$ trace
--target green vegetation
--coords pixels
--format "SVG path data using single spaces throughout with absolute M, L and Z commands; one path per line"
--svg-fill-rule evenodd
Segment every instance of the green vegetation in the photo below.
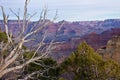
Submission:
M 2 42 L 6 43 L 8 39 L 7 40 L 7 36 L 5 32 L 0 32 L 0 42 L 4 41 Z
M 51 58 L 45 58 L 41 59 L 38 61 L 34 61 L 36 62 L 32 63 L 25 67 L 24 75 L 34 73 L 32 72 L 37 72 L 31 77 L 34 77 L 34 79 L 38 80 L 36 79 L 45 80 L 58 80 L 58 76 L 60 75 L 59 71 L 60 73 L 60 70 L 57 63 L 56 62 L 56 61 Z
M 113 60 L 104 61 L 100 55 L 94 52 L 94 51 L 90 46 L 85 43 L 87 42 L 84 42 L 79 45 L 77 50 L 70 55 L 68 59 L 65 60 L 62 64 L 62 66 L 63 72 L 67 72 L 70 73 L 70 72 L 74 73 L 75 77 L 74 80 L 110 80 L 108 79 L 120 80 L 120 66 L 117 62 L 111 61 Z
M 95 53 L 95 52 L 85 41 L 78 46 L 77 50 L 72 53 L 63 63 L 59 64 L 57 64 L 57 62 L 51 58 L 43 58 L 36 61 L 27 65 L 24 69 L 22 75 L 18 78 L 23 77 L 29 74 L 36 73 L 31 76 L 36 80 L 38 79 L 43 80 L 66 80 L 67 77 L 65 78 L 60 77 L 61 75 L 65 73 L 69 74 L 73 73 L 74 75 L 74 80 L 120 80 L 120 64 L 112 60 L 104 60 L 99 54 Z M 27 60 L 31 59 L 34 53 L 35 52 L 26 52 L 23 54 L 23 58 L 26 60 Z M 7 37 L 5 33 L 6 32 L 0 32 L 0 42 L 4 41 L 5 44 L 7 41 Z M 23 48 L 24 50 L 28 50 L 27 49 L 24 45 Z M 5 50 L 3 56 L 6 56 L 6 52 Z M 39 54 L 35 55 L 38 56 L 38 55 Z
M 66 80 L 63 78 L 59 78 L 59 80 Z
M 34 72 L 39 72 L 32 76 L 33 77 L 35 78 L 33 79 L 50 80 L 66 80 L 67 76 L 65 79 L 59 76 L 65 73 L 69 74 L 73 73 L 74 75 L 74 80 L 110 80 L 108 79 L 120 80 L 120 64 L 112 60 L 106 60 L 106 61 L 102 59 L 102 58 L 99 54 L 95 53 L 93 49 L 85 42 L 84 42 L 80 44 L 75 52 L 74 52 L 62 63 L 58 65 L 56 61 L 51 58 L 43 58 L 38 61 L 34 61 L 36 62 L 30 64 L 26 67 L 25 68 L 24 75 L 33 73 Z M 24 54 L 24 58 L 29 59 L 32 57 L 33 53 L 32 52 L 30 53 L 26 53 Z

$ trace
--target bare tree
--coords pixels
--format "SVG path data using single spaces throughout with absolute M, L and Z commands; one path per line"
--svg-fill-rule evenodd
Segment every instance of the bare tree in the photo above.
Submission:
M 35 13 L 32 15 L 28 16 L 27 9 L 27 5 L 28 7 L 29 0 L 26 0 L 25 2 L 24 11 L 23 20 L 21 20 L 19 15 L 20 11 L 20 9 L 16 14 L 11 8 L 10 11 L 17 17 L 18 21 L 19 26 L 18 24 L 18 26 L 22 28 L 19 35 L 18 36 L 13 38 L 11 33 L 9 33 L 8 20 L 8 15 L 7 17 L 4 11 L 3 7 L 1 7 L 3 16 L 5 30 L 8 40 L 8 42 L 4 44 L 0 44 L 2 45 L 2 47 L 0 51 L 2 53 L 6 51 L 7 51 L 7 55 L 3 58 L 2 59 L 0 62 L 0 78 L 4 76 L 6 74 L 12 71 L 15 71 L 23 68 L 30 63 L 34 62 L 38 60 L 47 56 L 51 49 L 52 45 L 53 44 L 55 39 L 52 40 L 49 44 L 44 50 L 40 50 L 40 54 L 41 53 L 39 56 L 35 56 L 36 54 L 43 45 L 45 45 L 44 41 L 46 37 L 47 30 L 45 31 L 43 37 L 42 35 L 42 39 L 38 45 L 38 46 L 31 59 L 27 60 L 23 60 L 25 61 L 22 63 L 20 63 L 14 66 L 12 66 L 12 65 L 21 59 L 18 58 L 22 58 L 23 54 L 26 50 L 22 50 L 24 49 L 22 48 L 25 42 L 26 43 L 30 41 L 35 39 L 31 38 L 28 38 L 32 35 L 35 34 L 45 28 L 49 23 L 49 21 L 46 21 L 47 10 L 46 8 L 41 11 L 43 12 L 41 12 L 39 20 L 33 25 L 30 31 L 31 32 L 29 32 L 25 34 L 25 31 L 30 23 L 31 18 L 37 13 Z M 56 36 L 58 31 L 60 31 L 61 28 L 63 24 L 58 28 L 58 30 L 56 32 Z M 36 73 L 37 73 L 39 72 L 35 72 L 31 74 L 26 77 L 26 79 L 32 75 Z M 17 43 L 13 42 L 16 40 L 14 39 L 17 39 Z M 56 18 L 56 14 L 55 17 L 52 19 L 55 20 Z M 38 25 L 40 24 L 40 26 L 39 27 L 35 27 L 38 26 Z M 22 22 L 22 26 L 21 24 Z

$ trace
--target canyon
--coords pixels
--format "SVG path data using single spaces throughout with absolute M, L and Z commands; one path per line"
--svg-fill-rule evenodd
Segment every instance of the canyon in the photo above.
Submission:
M 30 49 L 36 48 L 35 47 L 42 39 L 43 34 L 44 36 L 44 31 L 47 30 L 47 32 L 46 37 L 44 41 L 47 44 L 49 44 L 53 38 L 55 43 L 55 44 L 52 45 L 52 50 L 50 56 L 51 56 L 58 60 L 59 63 L 61 61 L 73 52 L 82 41 L 85 41 L 94 48 L 95 52 L 98 49 L 103 47 L 107 45 L 108 40 L 112 39 L 113 36 L 117 36 L 120 35 L 120 19 L 105 19 L 107 20 L 99 21 L 76 21 L 72 22 L 66 21 L 65 20 L 57 22 L 53 22 L 49 20 L 47 20 L 45 21 L 50 23 L 45 27 L 45 28 L 38 32 L 36 32 L 38 33 L 29 37 L 31 37 L 35 38 L 35 40 L 29 43 L 25 43 L 24 45 Z M 8 20 L 8 26 L 9 32 L 13 34 L 14 37 L 18 36 L 20 32 L 21 28 L 22 24 L 23 26 L 22 19 L 20 22 L 20 26 L 18 25 L 18 21 L 16 20 Z M 27 34 L 31 29 L 34 24 L 38 22 L 36 21 L 31 21 L 26 28 L 26 32 L 25 30 L 24 34 Z M 0 20 L 0 27 L 3 32 L 4 30 L 4 25 L 3 20 Z M 61 25 L 62 25 L 61 29 L 57 32 L 57 31 Z M 36 27 L 36 28 L 40 26 L 40 24 L 39 23 Z

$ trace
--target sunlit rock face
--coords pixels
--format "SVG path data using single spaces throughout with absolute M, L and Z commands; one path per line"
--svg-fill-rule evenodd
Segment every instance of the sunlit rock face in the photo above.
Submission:
M 110 58 L 114 58 L 112 59 L 116 60 L 120 62 L 120 36 L 115 36 L 110 40 L 108 41 L 107 48 L 106 48 L 108 55 L 109 53 Z
M 108 41 L 107 45 L 104 49 L 102 48 L 97 50 L 98 53 L 102 55 L 104 59 L 109 59 L 110 58 L 116 61 L 120 62 L 120 36 L 115 36 L 110 40 Z

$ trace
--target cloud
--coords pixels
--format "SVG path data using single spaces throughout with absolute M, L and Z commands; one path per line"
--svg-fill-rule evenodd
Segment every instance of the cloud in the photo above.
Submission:
M 28 8 L 30 13 L 37 12 L 39 13 L 44 6 L 44 5 L 48 5 L 48 9 L 50 10 L 49 16 L 51 17 L 52 14 L 52 17 L 56 9 L 58 9 L 59 14 L 58 14 L 60 21 L 61 19 L 74 20 L 80 20 L 89 19 L 93 19 L 97 18 L 95 19 L 101 18 L 101 19 L 108 17 L 106 18 L 116 17 L 120 17 L 120 0 L 30 0 L 29 8 Z M 5 8 L 7 13 L 12 14 L 9 12 L 9 8 L 11 8 L 15 10 L 16 11 L 19 9 L 17 8 L 21 8 L 21 12 L 23 12 L 23 9 L 25 0 L 0 0 L 0 5 L 3 5 Z

